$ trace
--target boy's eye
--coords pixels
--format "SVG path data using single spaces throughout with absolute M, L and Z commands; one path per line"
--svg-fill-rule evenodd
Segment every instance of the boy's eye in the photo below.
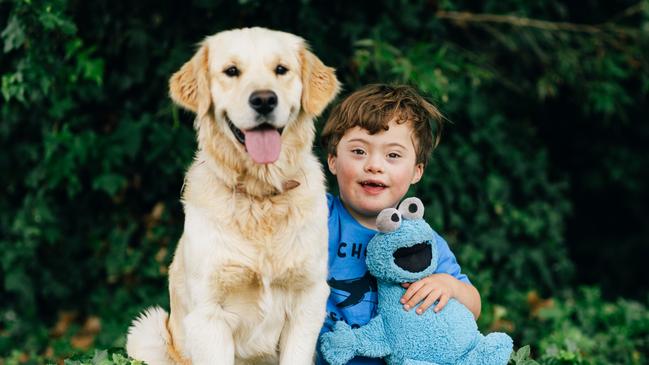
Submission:
M 353 148 L 352 153 L 359 155 L 364 155 L 365 153 L 365 151 L 361 149 L 354 149 Z
M 397 158 L 402 157 L 397 153 L 396 153 L 392 152 L 394 153 L 389 153 L 388 156 L 390 158 Z

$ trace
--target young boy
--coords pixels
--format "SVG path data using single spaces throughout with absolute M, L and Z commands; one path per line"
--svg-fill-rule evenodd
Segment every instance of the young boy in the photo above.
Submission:
M 328 194 L 329 214 L 329 272 L 328 281 L 331 291 L 327 304 L 327 315 L 321 334 L 331 330 L 336 321 L 343 320 L 353 327 L 363 326 L 376 314 L 377 300 L 376 280 L 368 273 L 365 261 L 367 243 L 377 233 L 375 223 L 377 215 L 385 208 L 397 206 L 407 192 L 410 185 L 418 182 L 422 175 L 430 153 L 439 141 L 443 118 L 438 110 L 409 86 L 393 86 L 377 84 L 364 87 L 350 95 L 334 108 L 322 131 L 322 142 L 328 153 L 328 167 L 337 180 L 340 197 Z M 400 302 L 405 311 L 416 308 L 417 313 L 421 313 L 439 301 L 432 309 L 439 312 L 452 297 L 467 306 L 477 319 L 481 306 L 480 295 L 461 270 L 446 241 L 437 235 L 439 259 L 436 273 L 417 282 L 403 285 L 407 289 Z M 383 360 L 356 357 L 349 364 L 383 364 Z M 437 123 L 434 140 L 431 122 Z M 325 364 L 319 356 L 317 364 Z

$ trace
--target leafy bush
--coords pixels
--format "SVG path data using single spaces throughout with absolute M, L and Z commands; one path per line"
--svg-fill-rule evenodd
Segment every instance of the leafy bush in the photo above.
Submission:
M 127 356 L 123 349 L 112 349 L 110 350 L 95 350 L 94 352 L 85 354 L 79 354 L 69 359 L 65 359 L 63 363 L 65 365 L 144 365 L 144 363 L 140 361 L 131 359 Z M 35 356 L 26 362 L 21 358 L 21 354 L 15 351 L 13 355 L 6 359 L 6 365 L 33 364 L 37 364 L 48 361 L 40 356 Z
M 543 353 L 545 358 L 551 358 L 555 361 L 547 361 L 548 364 L 560 364 L 559 360 L 570 360 L 578 364 L 643 364 L 649 362 L 649 311 L 646 306 L 637 302 L 620 299 L 614 303 L 602 300 L 600 291 L 595 288 L 582 288 L 578 293 L 570 295 L 556 305 L 545 308 L 538 312 L 538 325 L 545 334 L 538 343 L 540 353 Z
M 15 1 L 8 15 L 7 27 L 2 33 L 4 44 L 2 87 L 4 102 L 1 107 L 3 121 L 0 136 L 3 146 L 9 146 L 0 157 L 2 171 L 1 259 L 2 299 L 0 306 L 0 356 L 21 344 L 25 352 L 42 352 L 52 336 L 73 336 L 65 331 L 54 334 L 47 330 L 71 310 L 81 320 L 90 314 L 100 314 L 103 331 L 95 340 L 105 345 L 122 345 L 127 319 L 146 303 L 166 303 L 165 280 L 170 253 L 182 226 L 178 198 L 184 167 L 191 159 L 194 137 L 190 127 L 183 126 L 160 95 L 160 103 L 165 109 L 145 108 L 146 98 L 133 102 L 132 85 L 141 75 L 119 74 L 106 78 L 105 61 L 112 52 L 122 52 L 98 47 L 81 38 L 77 26 L 69 15 L 66 2 L 31 2 Z M 65 327 L 72 329 L 77 325 L 72 322 Z
M 621 292 L 639 298 L 646 294 L 636 281 L 644 267 L 647 207 L 648 123 L 639 123 L 647 114 L 649 86 L 649 7 L 646 1 L 621 9 L 619 4 L 503 1 L 470 2 L 386 1 L 368 8 L 363 2 L 329 3 L 294 1 L 282 6 L 257 0 L 216 4 L 199 0 L 180 8 L 155 2 L 9 0 L 0 3 L 1 77 L 0 173 L 0 361 L 11 364 L 59 359 L 84 349 L 122 347 L 128 322 L 146 305 L 168 303 L 165 271 L 182 228 L 182 210 L 178 200 L 184 172 L 195 148 L 192 116 L 173 107 L 167 97 L 167 78 L 194 52 L 193 45 L 205 35 L 224 29 L 254 24 L 290 31 L 305 37 L 325 63 L 336 66 L 347 91 L 369 82 L 412 82 L 433 98 L 450 121 L 421 183 L 411 191 L 426 202 L 428 221 L 445 236 L 484 298 L 480 327 L 511 332 L 519 344 L 530 344 L 531 356 L 543 364 L 643 363 L 647 352 L 647 302 L 603 299 L 595 288 L 574 294 L 567 290 L 576 278 L 604 285 L 609 298 Z M 83 361 L 126 361 L 121 352 L 90 353 Z M 601 271 L 610 256 L 628 264 L 628 270 Z M 523 364 L 530 359 L 523 350 L 512 361 Z

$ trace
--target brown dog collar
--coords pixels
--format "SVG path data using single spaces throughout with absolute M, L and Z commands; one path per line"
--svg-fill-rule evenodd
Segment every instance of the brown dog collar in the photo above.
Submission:
M 268 195 L 273 196 L 275 196 L 291 190 L 296 188 L 300 186 L 300 182 L 290 179 L 292 180 L 287 180 L 283 182 L 282 187 L 282 191 L 276 191 Z M 241 183 L 238 183 L 235 188 L 236 192 L 244 194 L 248 192 L 246 190 L 245 188 L 245 184 Z

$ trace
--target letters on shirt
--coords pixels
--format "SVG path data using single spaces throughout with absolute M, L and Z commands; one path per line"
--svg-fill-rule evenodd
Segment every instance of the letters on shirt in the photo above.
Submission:
M 358 259 L 365 259 L 367 251 L 367 247 L 361 243 L 351 243 L 351 244 L 344 242 L 340 242 L 338 246 L 337 252 L 337 256 L 341 258 L 350 257 L 354 257 Z

